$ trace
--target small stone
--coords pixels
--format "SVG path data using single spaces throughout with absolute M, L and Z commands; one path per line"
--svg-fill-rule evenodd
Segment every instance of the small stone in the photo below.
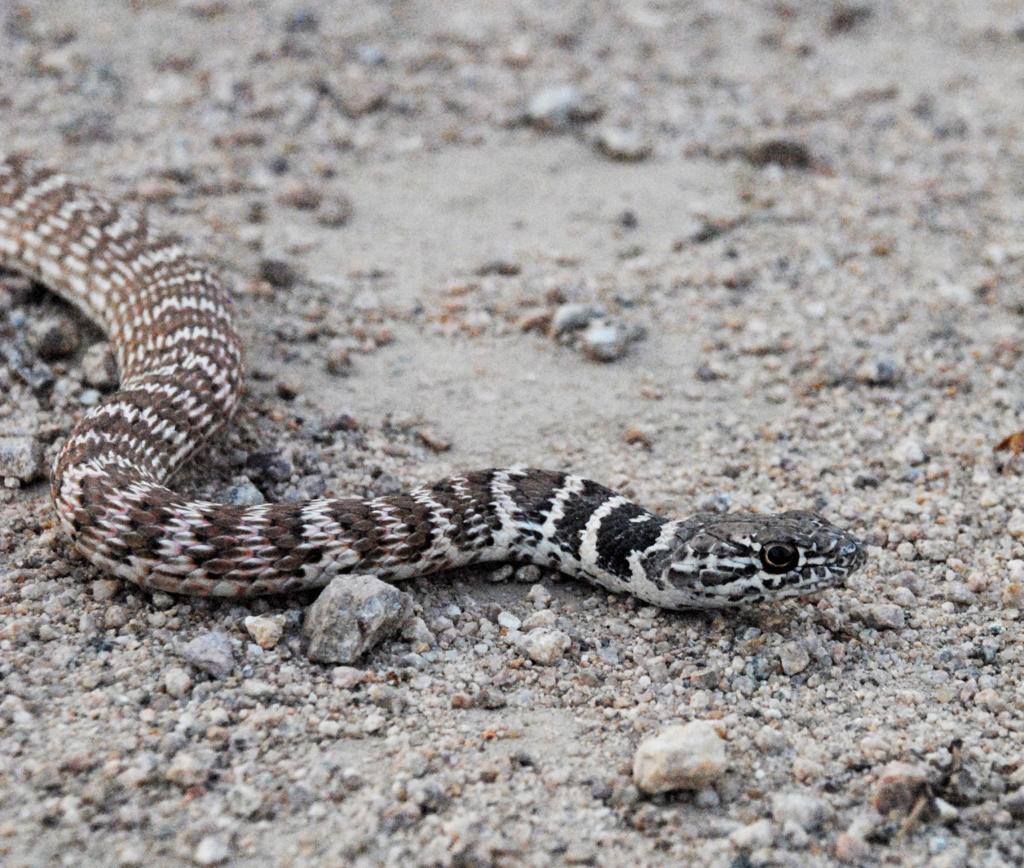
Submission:
M 251 637 L 261 648 L 268 649 L 274 648 L 281 639 L 283 632 L 283 624 L 281 619 L 261 616 L 247 616 L 242 623 Z
M 776 165 L 783 168 L 806 169 L 811 167 L 813 162 L 809 149 L 803 144 L 796 141 L 784 139 L 772 139 L 746 149 L 744 153 L 750 163 L 755 166 L 760 167 L 771 165 Z
M 776 793 L 772 799 L 772 815 L 776 822 L 781 824 L 794 823 L 807 833 L 819 828 L 827 819 L 830 812 L 827 804 L 822 799 L 805 792 Z
M 402 636 L 410 642 L 413 651 L 420 654 L 433 646 L 435 642 L 435 637 L 423 619 L 419 617 L 414 617 L 407 622 L 402 631 Z
M 128 615 L 126 610 L 123 606 L 117 605 L 113 605 L 108 607 L 104 613 L 104 626 L 109 629 L 117 629 L 126 625 L 128 621 Z
M 192 859 L 197 865 L 204 866 L 219 865 L 229 860 L 232 856 L 232 850 L 228 838 L 222 835 L 210 835 L 203 838 L 197 846 Z
M 1024 786 L 1005 796 L 1002 802 L 1002 807 L 1007 810 L 1013 819 L 1019 821 L 1024 820 Z
M 783 672 L 789 677 L 803 672 L 810 663 L 810 654 L 802 642 L 792 642 L 784 645 L 779 649 L 780 662 Z
M 317 221 L 320 225 L 330 228 L 338 228 L 347 224 L 353 216 L 354 208 L 350 199 L 345 195 L 338 193 L 330 193 L 324 198 L 317 216 Z
M 477 268 L 474 272 L 479 276 L 515 276 L 521 273 L 521 267 L 518 263 L 502 259 L 494 259 L 486 262 Z
M 845 864 L 853 864 L 858 865 L 866 862 L 870 854 L 870 846 L 863 838 L 845 831 L 837 836 L 835 844 L 835 856 L 837 860 Z
M 312 661 L 350 664 L 386 638 L 396 633 L 410 616 L 412 609 L 412 600 L 408 595 L 371 575 L 336 576 L 307 610 L 302 632 L 308 642 L 307 654 Z
M 594 110 L 586 106 L 583 95 L 576 87 L 570 84 L 564 84 L 545 88 L 537 92 L 529 101 L 526 114 L 530 124 L 545 130 L 557 130 L 567 127 L 572 123 L 588 119 L 594 116 Z
M 352 370 L 351 352 L 346 343 L 340 339 L 332 339 L 326 348 L 326 370 L 333 376 L 347 376 Z
M 41 475 L 41 468 L 42 464 L 40 447 L 33 438 L 25 436 L 0 436 L 0 477 L 15 479 L 25 483 L 32 482 Z
M 386 725 L 386 718 L 379 713 L 373 712 L 364 719 L 362 726 L 363 731 L 370 734 L 380 731 Z
M 761 819 L 733 831 L 730 835 L 730 842 L 737 848 L 743 850 L 753 850 L 772 846 L 775 838 L 775 830 L 771 822 L 766 819 Z
M 205 782 L 209 774 L 210 768 L 203 758 L 186 751 L 179 751 L 173 758 L 166 770 L 164 776 L 167 780 L 183 788 L 191 787 Z
M 288 183 L 278 196 L 278 201 L 282 204 L 300 210 L 316 210 L 322 202 L 322 193 L 320 189 L 312 184 L 300 181 Z
M 924 767 L 894 760 L 883 768 L 874 786 L 871 797 L 871 806 L 881 814 L 885 815 L 894 810 L 905 812 L 910 810 L 924 791 L 928 781 L 928 772 Z
M 182 658 L 197 668 L 219 679 L 227 677 L 235 667 L 235 663 L 232 643 L 228 637 L 219 632 L 211 632 L 199 636 L 182 646 L 179 652 Z
M 620 323 L 608 320 L 591 320 L 581 335 L 580 344 L 581 348 L 585 355 L 594 360 L 602 362 L 610 362 L 622 358 L 627 352 L 630 341 L 629 331 Z
M 259 505 L 265 502 L 264 496 L 251 480 L 243 477 L 238 483 L 230 487 L 225 493 L 224 498 L 226 502 L 233 506 L 240 506 L 245 507 Z
M 557 336 L 569 332 L 585 328 L 592 320 L 605 317 L 606 313 L 604 308 L 588 304 L 576 303 L 568 303 L 559 306 L 552 317 L 551 322 L 552 333 Z
M 497 617 L 497 623 L 502 627 L 509 630 L 519 630 L 522 624 L 521 620 L 513 614 L 506 611 L 500 611 Z
M 119 581 L 110 579 L 99 579 L 91 583 L 90 588 L 93 599 L 98 602 L 106 602 L 113 598 L 121 590 L 121 584 Z
M 178 667 L 170 667 L 164 674 L 164 689 L 171 697 L 180 698 L 187 694 L 191 689 L 193 683 L 190 675 L 184 668 Z
M 83 378 L 88 385 L 101 390 L 109 390 L 117 384 L 117 368 L 115 360 L 107 342 L 96 342 L 87 349 L 82 360 L 82 366 Z
M 557 614 L 553 611 L 549 609 L 543 609 L 530 614 L 522 621 L 521 628 L 524 632 L 529 632 L 544 627 L 552 627 L 557 621 Z
M 725 743 L 711 723 L 699 720 L 682 725 L 671 726 L 641 742 L 634 756 L 633 781 L 639 789 L 650 794 L 680 789 L 698 790 L 714 782 L 724 773 L 727 767 Z
M 519 645 L 531 660 L 542 665 L 551 665 L 560 661 L 571 644 L 571 638 L 563 632 L 556 629 L 542 627 L 525 634 L 519 639 Z
M 366 675 L 363 671 L 353 667 L 347 666 L 337 666 L 332 669 L 331 676 L 332 685 L 342 689 L 350 689 L 361 683 Z
M 74 322 L 66 316 L 54 316 L 41 319 L 33 325 L 31 332 L 31 342 L 37 353 L 44 361 L 53 361 L 65 358 L 76 352 L 80 343 L 80 335 Z
M 260 277 L 275 288 L 289 288 L 297 281 L 298 276 L 293 266 L 284 260 L 268 258 L 264 258 L 260 263 Z
M 619 127 L 609 127 L 601 130 L 596 135 L 594 143 L 598 152 L 614 160 L 626 162 L 635 162 L 640 161 L 648 157 L 652 151 L 651 143 L 636 131 Z
M 881 603 L 864 607 L 864 621 L 870 626 L 880 630 L 900 630 L 905 626 L 905 613 L 901 606 L 891 603 Z
M 911 438 L 907 438 L 897 445 L 892 454 L 894 459 L 899 463 L 906 464 L 913 466 L 921 464 L 926 460 L 927 456 L 923 446 L 916 440 Z

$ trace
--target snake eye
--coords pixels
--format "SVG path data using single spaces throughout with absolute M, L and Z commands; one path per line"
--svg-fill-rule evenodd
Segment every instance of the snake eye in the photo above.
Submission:
M 795 546 L 783 543 L 772 543 L 765 546 L 761 552 L 761 559 L 764 570 L 769 573 L 782 573 L 787 572 L 795 568 L 799 561 L 799 554 Z

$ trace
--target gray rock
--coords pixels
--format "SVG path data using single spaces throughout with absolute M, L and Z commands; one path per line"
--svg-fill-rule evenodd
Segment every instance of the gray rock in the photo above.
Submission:
M 78 349 L 80 342 L 80 335 L 76 325 L 70 318 L 63 316 L 45 317 L 33 324 L 30 337 L 33 346 L 40 357 L 47 362 L 65 358 L 71 355 Z
M 263 495 L 251 480 L 247 478 L 242 478 L 238 483 L 229 488 L 225 494 L 225 501 L 231 505 L 236 506 L 251 506 L 263 504 L 266 501 Z
M 643 160 L 651 154 L 652 147 L 649 141 L 637 131 L 618 127 L 606 127 L 598 132 L 594 141 L 594 146 L 598 152 L 614 160 L 625 162 L 635 162 Z
M 310 659 L 319 662 L 347 664 L 353 662 L 381 641 L 397 632 L 410 617 L 412 610 L 412 600 L 408 595 L 370 575 L 338 576 L 323 590 L 318 598 L 307 610 L 302 632 L 308 642 L 307 653 Z
M 204 866 L 218 865 L 228 861 L 231 857 L 233 852 L 228 838 L 223 834 L 205 836 L 197 845 L 192 859 L 197 865 Z
M 41 451 L 38 444 L 31 436 L 0 436 L 0 477 L 16 479 L 25 483 L 31 482 L 41 475 Z
M 665 792 L 680 789 L 699 790 L 718 779 L 725 771 L 728 765 L 724 742 L 712 724 L 706 721 L 699 720 L 683 725 L 671 726 L 641 742 L 634 756 L 633 781 L 639 789 L 650 794 Z
M 905 614 L 903 609 L 898 605 L 890 603 L 884 603 L 866 606 L 864 612 L 864 618 L 866 623 L 879 630 L 893 630 L 902 629 L 905 625 Z
M 597 113 L 594 107 L 588 105 L 582 92 L 570 83 L 545 88 L 532 95 L 527 108 L 527 118 L 532 125 L 545 130 L 561 130 L 575 122 L 587 120 L 595 117 Z
M 219 632 L 210 632 L 197 637 L 181 647 L 179 653 L 182 658 L 197 668 L 217 678 L 225 678 L 232 672 L 235 666 L 234 651 L 230 638 Z
M 167 693 L 171 696 L 176 698 L 180 698 L 189 692 L 192 686 L 192 679 L 189 673 L 183 667 L 170 667 L 164 674 L 164 686 Z
M 599 306 L 582 303 L 567 303 L 559 306 L 552 317 L 551 328 L 553 334 L 558 335 L 581 329 L 587 326 L 592 320 L 602 318 L 606 315 L 605 309 Z
M 84 354 L 82 361 L 83 378 L 88 385 L 101 390 L 111 389 L 117 382 L 117 369 L 114 357 L 107 343 L 101 341 L 91 344 Z
M 551 665 L 560 661 L 571 644 L 570 636 L 561 631 L 545 627 L 540 627 L 521 636 L 517 643 L 532 661 L 544 665 Z
M 595 319 L 590 322 L 584 330 L 580 339 L 580 346 L 585 355 L 594 360 L 604 362 L 610 362 L 622 358 L 628 350 L 631 336 L 629 330 L 619 322 L 603 319 Z
M 810 662 L 810 655 L 804 645 L 798 641 L 784 644 L 779 650 L 780 661 L 783 672 L 789 677 L 803 672 L 808 666 Z
M 772 812 L 774 820 L 780 824 L 793 823 L 805 831 L 812 831 L 820 827 L 828 818 L 830 812 L 827 804 L 821 799 L 809 793 L 802 792 L 776 793 L 772 798 Z

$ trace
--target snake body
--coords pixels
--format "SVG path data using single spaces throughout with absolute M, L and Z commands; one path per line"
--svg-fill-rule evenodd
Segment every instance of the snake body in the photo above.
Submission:
M 19 157 L 0 159 L 0 265 L 38 280 L 97 322 L 110 337 L 120 372 L 120 388 L 84 414 L 61 448 L 52 472 L 51 495 L 60 523 L 81 553 L 100 569 L 147 588 L 185 594 L 242 597 L 322 587 L 338 575 L 372 573 L 386 580 L 405 579 L 478 562 L 499 561 L 533 562 L 666 608 L 714 608 L 803 594 L 840 582 L 864 561 L 863 547 L 852 536 L 812 513 L 696 515 L 678 521 L 661 518 L 597 483 L 567 473 L 518 467 L 469 472 L 395 496 L 314 500 L 243 507 L 191 500 L 166 487 L 168 476 L 232 416 L 242 385 L 242 352 L 232 321 L 230 296 L 211 269 L 180 246 L 152 231 L 143 215 L 60 174 Z

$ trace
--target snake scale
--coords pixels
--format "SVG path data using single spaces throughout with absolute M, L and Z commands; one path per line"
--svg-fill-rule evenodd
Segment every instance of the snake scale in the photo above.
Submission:
M 661 518 L 599 484 L 567 473 L 518 467 L 470 472 L 395 496 L 314 500 L 243 507 L 188 499 L 164 485 L 170 474 L 233 415 L 242 386 L 242 353 L 232 322 L 230 296 L 211 269 L 176 243 L 162 238 L 129 206 L 107 198 L 53 170 L 16 156 L 0 160 L 0 266 L 40 281 L 100 325 L 110 338 L 120 372 L 120 388 L 85 413 L 68 436 L 52 470 L 51 493 L 59 520 L 79 551 L 98 568 L 146 588 L 202 596 L 243 597 L 323 587 L 336 576 L 370 572 L 386 580 L 400 580 L 479 562 L 532 562 L 666 608 L 717 608 L 800 595 L 839 583 L 864 562 L 864 549 L 854 537 L 813 513 L 797 511 L 773 515 L 698 513 L 682 520 Z

